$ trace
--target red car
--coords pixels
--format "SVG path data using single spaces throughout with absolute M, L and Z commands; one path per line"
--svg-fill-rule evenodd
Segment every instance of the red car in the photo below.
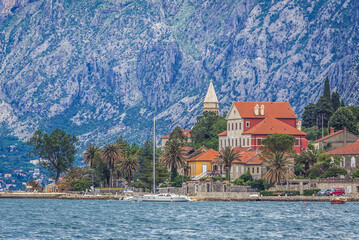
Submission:
M 333 195 L 338 195 L 336 196 L 340 195 L 344 195 L 345 193 L 345 192 L 344 188 L 336 188 L 332 189 L 325 194 L 332 196 Z

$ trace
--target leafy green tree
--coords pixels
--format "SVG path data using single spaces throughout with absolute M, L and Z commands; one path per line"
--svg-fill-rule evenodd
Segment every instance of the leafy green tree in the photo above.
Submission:
M 184 153 L 181 147 L 181 143 L 178 140 L 174 139 L 167 141 L 167 142 L 164 148 L 164 153 L 161 157 L 161 163 L 166 167 L 171 170 L 172 175 L 171 176 L 172 183 L 177 175 L 177 169 L 181 168 L 186 162 L 186 160 L 184 156 Z
M 345 127 L 347 127 L 348 130 L 354 133 L 357 133 L 358 131 L 357 127 L 356 126 L 357 120 L 353 114 L 352 111 L 347 108 L 341 107 L 333 114 L 333 115 L 330 119 L 329 124 L 337 130 L 340 130 L 344 128 Z
M 68 134 L 64 131 L 57 128 L 49 135 L 47 133 L 43 133 L 40 129 L 35 131 L 33 137 L 26 143 L 33 147 L 33 151 L 30 151 L 30 155 L 35 155 L 45 159 L 47 161 L 43 161 L 39 164 L 43 167 L 49 171 L 51 176 L 55 178 L 55 183 L 59 183 L 58 182 L 60 175 L 70 168 L 75 160 L 75 155 L 77 151 L 75 145 L 78 141 L 75 135 Z
M 226 174 L 228 178 L 229 180 L 230 178 L 230 172 L 231 166 L 233 161 L 238 160 L 239 160 L 239 154 L 237 153 L 235 153 L 234 149 L 228 146 L 228 147 L 225 148 L 219 151 L 218 159 L 219 163 L 224 163 L 224 166 L 226 170 Z
M 241 175 L 239 178 L 239 179 L 243 179 L 245 181 L 243 182 L 248 182 L 253 181 L 253 178 L 251 174 L 250 173 L 249 169 L 247 169 L 246 173 Z
M 198 148 L 204 145 L 205 147 L 214 149 L 218 151 L 218 134 L 226 130 L 227 128 L 227 123 L 224 116 L 219 116 L 212 112 L 204 112 L 202 116 L 197 116 L 197 121 L 191 131 L 192 143 L 195 148 Z
M 91 168 L 92 167 L 95 155 L 96 152 L 99 151 L 100 147 L 96 144 L 89 144 L 85 150 L 84 149 L 83 155 L 83 159 L 84 163 L 89 164 Z
M 174 180 L 172 184 L 172 187 L 182 187 L 183 182 L 189 181 L 190 179 L 190 177 L 186 175 L 177 175 Z
M 305 105 L 304 111 L 301 118 L 302 118 L 302 126 L 308 128 L 313 127 L 311 126 L 316 126 L 317 117 L 316 119 L 317 108 L 316 104 L 311 103 L 306 106 Z
M 263 151 L 278 152 L 292 152 L 294 146 L 295 140 L 294 136 L 286 134 L 279 134 L 275 133 L 277 134 L 268 135 L 262 142 L 263 146 L 262 149 Z
M 359 178 L 359 167 L 356 168 L 358 169 L 354 172 L 353 172 L 351 176 L 353 177 L 351 178 Z
M 330 87 L 329 79 L 327 75 L 325 81 L 324 85 L 323 96 L 324 97 L 329 101 L 331 100 Z
M 187 143 L 188 139 L 188 137 L 183 134 L 183 130 L 182 128 L 177 126 L 170 134 L 170 136 L 169 140 L 174 140 L 178 141 L 182 145 L 186 143 Z
M 91 181 L 89 179 L 85 178 L 80 178 L 82 179 L 75 180 L 73 184 L 73 191 L 85 191 L 85 190 L 90 188 L 92 185 Z
M 338 166 L 341 160 L 341 156 L 336 155 L 330 156 L 325 154 L 321 154 L 318 158 L 317 163 L 316 162 L 310 170 L 308 170 L 309 176 L 311 179 L 320 177 L 322 178 L 327 176 L 324 174 L 330 169 L 334 167 Z
M 266 190 L 274 186 L 274 184 L 270 184 L 266 183 L 264 179 L 258 179 L 256 180 L 255 180 L 251 182 L 250 183 L 251 188 L 255 188 L 258 190 L 256 191 L 261 191 Z
M 95 169 L 92 168 L 88 166 L 81 168 L 77 166 L 73 166 L 70 170 L 66 172 L 61 183 L 58 186 L 59 190 L 62 191 L 83 191 L 90 188 L 92 186 L 96 186 L 99 184 L 99 180 L 96 173 Z
M 332 93 L 331 100 L 332 105 L 334 113 L 340 106 L 340 98 L 339 93 L 335 91 L 335 92 Z
M 304 168 L 304 164 L 300 163 L 296 162 L 298 163 L 295 163 L 294 168 L 294 173 L 296 176 L 303 175 L 305 171 Z
M 333 113 L 333 110 L 331 102 L 325 97 L 323 96 L 318 100 L 317 105 L 317 109 L 315 116 L 316 116 L 318 121 L 317 123 L 319 127 L 321 127 L 323 123 L 323 127 L 327 127 L 328 125 L 329 120 Z
M 323 177 L 327 178 L 328 177 L 338 177 L 340 175 L 344 175 L 344 176 L 348 173 L 347 170 L 346 170 L 342 168 L 334 167 L 332 167 L 328 169 L 323 175 Z

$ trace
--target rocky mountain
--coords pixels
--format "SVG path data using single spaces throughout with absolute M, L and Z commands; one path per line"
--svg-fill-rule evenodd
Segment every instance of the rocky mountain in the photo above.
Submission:
M 190 127 L 201 112 L 202 104 L 210 79 L 213 78 L 222 113 L 226 112 L 233 100 L 289 101 L 299 116 L 306 104 L 317 100 L 321 94 L 324 78 L 328 74 L 332 86 L 339 92 L 347 104 L 359 104 L 359 0 L 290 0 L 276 1 L 254 0 L 227 0 L 221 1 L 199 0 L 44 0 L 0 0 L 0 123 L 21 139 L 27 139 L 37 127 L 49 131 L 59 127 L 80 137 L 82 145 L 92 142 L 112 141 L 122 134 L 129 140 L 141 143 L 151 135 L 152 117 L 158 117 L 158 134 L 166 134 L 176 125 Z

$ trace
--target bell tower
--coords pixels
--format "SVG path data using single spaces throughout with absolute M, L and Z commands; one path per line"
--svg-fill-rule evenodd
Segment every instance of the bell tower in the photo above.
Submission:
M 213 80 L 211 80 L 210 83 L 207 93 L 205 97 L 203 109 L 203 112 L 210 111 L 215 112 L 218 116 L 219 114 L 219 104 L 214 88 L 213 84 Z

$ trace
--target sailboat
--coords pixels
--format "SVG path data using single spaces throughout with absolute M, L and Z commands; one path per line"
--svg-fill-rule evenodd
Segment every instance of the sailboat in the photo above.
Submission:
M 157 194 L 156 191 L 156 150 L 155 129 L 155 117 L 154 120 L 154 131 L 153 138 L 154 136 L 153 153 L 153 193 L 148 195 L 139 196 L 133 196 L 133 201 L 142 202 L 186 202 L 190 201 L 190 198 L 186 196 L 174 194 Z

